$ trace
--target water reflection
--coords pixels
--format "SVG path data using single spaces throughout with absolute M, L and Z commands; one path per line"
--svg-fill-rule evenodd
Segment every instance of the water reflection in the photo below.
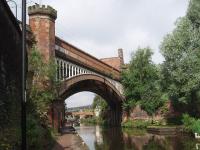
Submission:
M 123 134 L 120 128 L 101 128 L 101 136 L 99 136 L 103 139 L 97 139 L 100 138 L 96 136 L 95 146 L 95 150 L 119 150 L 117 149 L 121 150 L 124 144 L 123 143 Z M 98 141 L 103 141 L 99 143 L 98 142 Z
M 200 148 L 200 143 L 197 143 L 196 145 L 196 149 L 199 150 Z
M 89 147 L 92 150 L 200 150 L 200 145 L 194 138 L 187 136 L 179 135 L 181 136 L 164 136 L 160 135 L 150 134 L 143 130 L 134 130 L 136 129 L 128 130 L 127 129 L 123 130 L 119 128 L 103 128 L 99 126 L 91 126 L 87 127 L 85 126 L 81 126 L 81 127 L 77 129 L 80 135 Z

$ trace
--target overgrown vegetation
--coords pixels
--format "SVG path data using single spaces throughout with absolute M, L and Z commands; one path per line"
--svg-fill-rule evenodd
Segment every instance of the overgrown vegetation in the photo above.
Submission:
M 165 59 L 164 63 L 162 65 L 162 72 L 163 76 L 162 85 L 163 90 L 169 93 L 170 99 L 173 101 L 175 108 L 182 112 L 186 112 L 193 116 L 200 116 L 200 37 L 200 32 L 199 23 L 200 16 L 199 18 L 200 12 L 200 1 L 195 0 L 191 0 L 186 16 L 178 19 L 176 23 L 176 27 L 172 33 L 167 35 L 164 39 L 161 45 L 161 52 Z
M 132 56 L 128 69 L 124 70 L 122 74 L 122 84 L 124 85 L 126 100 L 123 104 L 124 110 L 128 111 L 135 107 L 137 105 L 141 105 L 142 109 L 144 109 L 148 114 L 152 116 L 156 111 L 157 109 L 163 105 L 166 99 L 162 96 L 163 94 L 160 89 L 160 68 L 152 62 L 152 50 L 149 48 L 138 48 L 138 49 Z
M 165 59 L 165 61 L 160 65 L 155 65 L 152 61 L 152 52 L 150 48 L 138 48 L 136 52 L 132 56 L 130 63 L 127 69 L 124 70 L 122 74 L 122 82 L 124 86 L 124 93 L 127 99 L 123 104 L 124 110 L 128 112 L 128 111 L 132 109 L 137 105 L 141 105 L 141 108 L 147 112 L 151 116 L 160 108 L 162 109 L 166 100 L 171 100 L 175 110 L 182 113 L 187 113 L 191 116 L 196 117 L 196 118 L 200 117 L 200 20 L 200 0 L 190 0 L 189 6 L 186 15 L 176 21 L 176 26 L 172 33 L 168 34 L 164 39 L 160 47 L 161 52 Z M 181 124 L 181 116 L 173 118 L 168 118 L 168 123 L 175 124 Z M 188 116 L 183 119 L 186 122 L 189 116 Z M 164 108 L 165 114 L 168 110 Z M 129 126 L 130 122 L 125 123 Z
M 41 150 L 45 148 L 51 147 L 53 140 L 52 133 L 51 129 L 49 125 L 47 113 L 52 102 L 55 98 L 57 95 L 57 88 L 58 82 L 55 77 L 56 73 L 56 65 L 55 65 L 53 60 L 47 63 L 44 63 L 41 55 L 35 46 L 30 52 L 28 60 L 30 61 L 28 62 L 29 68 L 29 79 L 27 105 L 27 133 L 28 149 L 41 149 Z
M 96 95 L 93 101 L 92 107 L 94 108 L 92 109 L 99 111 L 99 116 L 97 117 L 98 119 L 97 118 L 97 123 L 103 125 L 108 125 L 108 112 L 110 108 L 108 104 L 101 96 L 97 95 Z
M 101 96 L 97 95 L 94 98 L 92 105 L 93 110 L 95 111 L 99 111 L 99 115 L 97 116 L 93 116 L 95 117 L 81 119 L 81 123 L 88 124 L 92 125 L 97 124 L 105 126 L 109 125 L 108 124 L 108 118 L 109 120 L 108 116 L 109 110 L 110 109 L 107 103 Z
M 200 134 L 200 119 L 196 119 L 192 117 L 191 118 L 188 114 L 184 114 L 183 117 L 183 121 L 182 119 L 184 126 L 185 130 L 189 132 L 196 133 Z
M 15 83 L 14 84 L 15 80 L 12 85 L 12 83 L 8 85 L 5 95 L 0 95 L 0 111 L 1 109 L 0 116 L 0 149 L 4 150 L 19 149 L 20 149 L 21 139 L 21 129 L 20 125 L 21 111 L 21 106 L 19 92 L 16 88 L 16 84 Z

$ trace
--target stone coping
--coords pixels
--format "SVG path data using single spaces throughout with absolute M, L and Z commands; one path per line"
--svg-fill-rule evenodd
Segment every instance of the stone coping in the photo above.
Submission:
M 29 6 L 28 9 L 28 13 L 30 16 L 38 14 L 50 16 L 51 18 L 55 20 L 57 17 L 57 11 L 50 6 L 48 4 L 47 6 L 43 5 L 39 6 L 41 5 L 35 4 L 37 5 Z

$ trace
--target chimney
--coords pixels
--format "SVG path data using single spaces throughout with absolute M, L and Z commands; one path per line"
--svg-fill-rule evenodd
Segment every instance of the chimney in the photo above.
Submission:
M 123 49 L 121 48 L 119 49 L 118 50 L 118 56 L 120 59 L 120 70 L 122 67 L 123 64 L 124 66 L 124 60 L 123 53 Z
M 55 21 L 57 17 L 57 11 L 54 9 L 52 7 L 43 5 L 41 6 L 37 4 L 32 6 L 31 5 L 28 9 L 29 19 L 29 24 L 34 35 L 37 43 L 36 45 L 39 50 L 44 58 L 45 62 L 48 62 L 51 57 L 55 55 Z

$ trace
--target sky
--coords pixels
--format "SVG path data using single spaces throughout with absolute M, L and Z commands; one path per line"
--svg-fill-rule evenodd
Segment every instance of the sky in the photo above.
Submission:
M 189 0 L 41 0 L 42 4 L 47 4 L 58 10 L 58 17 L 56 21 L 56 33 L 59 37 L 98 58 L 101 58 L 117 56 L 117 48 L 123 48 L 124 52 L 124 58 L 126 63 L 129 63 L 131 54 L 139 47 L 143 48 L 148 46 L 152 48 L 154 54 L 152 59 L 156 64 L 161 63 L 164 59 L 159 52 L 159 46 L 164 36 L 172 31 L 174 27 L 174 24 L 178 17 L 184 16 L 186 12 Z M 84 93 L 79 93 L 72 96 L 66 100 L 68 107 L 73 107 L 91 104 L 94 94 L 89 92 L 82 92 Z M 40 4 L 40 0 L 27 0 L 29 5 L 33 5 L 35 2 Z M 20 19 L 20 10 L 21 0 L 16 0 L 19 9 L 18 14 Z

